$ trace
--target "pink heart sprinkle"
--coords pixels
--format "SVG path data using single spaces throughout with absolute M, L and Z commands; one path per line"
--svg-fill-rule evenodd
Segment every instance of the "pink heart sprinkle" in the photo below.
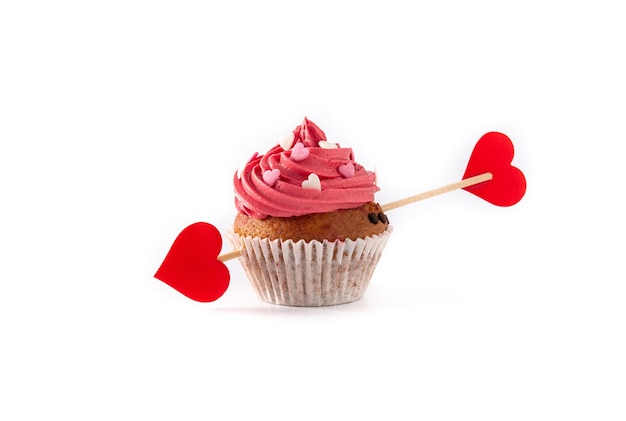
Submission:
M 338 168 L 338 172 L 345 178 L 349 178 L 354 176 L 355 174 L 355 168 L 353 163 L 349 162 L 347 163 L 339 166 Z
M 266 170 L 263 174 L 262 176 L 265 183 L 271 187 L 276 183 L 280 175 L 280 170 L 278 169 L 275 169 L 271 170 Z
M 302 160 L 306 159 L 309 155 L 309 149 L 304 146 L 302 142 L 297 142 L 293 147 L 291 153 L 291 159 L 296 162 L 302 161 Z

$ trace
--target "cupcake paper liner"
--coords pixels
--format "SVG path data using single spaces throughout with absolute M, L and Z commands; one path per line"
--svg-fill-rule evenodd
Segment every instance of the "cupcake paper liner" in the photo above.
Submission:
M 360 299 L 367 288 L 375 268 L 392 231 L 393 227 L 389 226 L 383 234 L 354 240 L 336 241 L 315 241 L 272 240 L 256 237 L 243 237 L 229 231 L 229 239 L 233 246 L 243 252 L 240 260 L 253 288 L 261 300 L 273 304 L 293 306 L 325 306 L 349 303 Z

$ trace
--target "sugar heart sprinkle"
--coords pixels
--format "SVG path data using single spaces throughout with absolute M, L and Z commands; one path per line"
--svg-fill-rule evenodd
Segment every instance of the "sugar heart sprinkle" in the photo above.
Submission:
M 345 178 L 349 178 L 354 176 L 355 174 L 355 168 L 353 163 L 352 162 L 348 162 L 348 163 L 340 165 L 338 168 L 338 172 Z
M 297 142 L 293 147 L 291 151 L 291 159 L 296 162 L 298 162 L 302 161 L 308 157 L 309 155 L 309 149 L 304 146 L 302 142 Z
M 274 169 L 272 170 L 267 170 L 263 173 L 262 177 L 264 181 L 268 186 L 272 187 L 276 183 L 280 176 L 280 170 L 278 169 Z
M 295 138 L 294 134 L 292 132 L 282 136 L 279 140 L 279 144 L 285 151 L 290 149 L 293 145 Z
M 302 188 L 316 190 L 321 191 L 321 183 L 319 178 L 316 174 L 312 173 L 308 176 L 308 179 L 303 181 L 302 184 Z

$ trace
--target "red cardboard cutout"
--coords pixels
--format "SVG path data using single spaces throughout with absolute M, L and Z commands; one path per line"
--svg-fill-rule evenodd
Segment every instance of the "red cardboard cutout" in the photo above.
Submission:
M 511 206 L 519 202 L 526 192 L 526 181 L 522 171 L 511 165 L 514 154 L 514 148 L 512 142 L 506 135 L 496 132 L 489 132 L 481 137 L 474 148 L 467 166 L 463 179 L 489 172 L 493 175 L 492 180 L 464 188 L 467 191 L 495 205 L 502 206 Z
M 222 239 L 220 233 L 213 225 L 203 222 L 199 222 L 188 226 L 177 237 L 160 267 L 154 276 L 193 300 L 204 302 L 211 302 L 221 297 L 229 286 L 230 275 L 226 265 L 217 259 L 222 246 Z

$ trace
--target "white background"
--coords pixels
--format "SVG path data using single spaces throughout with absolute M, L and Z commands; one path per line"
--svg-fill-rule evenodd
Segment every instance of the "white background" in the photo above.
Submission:
M 625 420 L 626 377 L 623 164 L 626 81 L 624 12 L 617 1 L 437 2 L 253 1 L 122 1 L 4 1 L 0 6 L 0 419 L 304 419 L 543 420 Z M 194 303 L 152 277 L 180 229 L 195 221 L 209 221 L 225 233 L 235 215 L 230 176 L 253 151 L 264 152 L 307 115 L 333 140 L 354 148 L 358 162 L 378 172 L 381 204 L 459 180 L 475 141 L 488 130 L 509 134 L 517 148 L 513 163 L 525 171 L 529 188 L 522 202 L 511 208 L 497 208 L 461 190 L 389 212 L 395 231 L 363 300 L 340 307 L 306 309 L 278 307 L 258 301 L 237 261 L 230 261 L 231 287 L 221 299 L 211 304 Z

